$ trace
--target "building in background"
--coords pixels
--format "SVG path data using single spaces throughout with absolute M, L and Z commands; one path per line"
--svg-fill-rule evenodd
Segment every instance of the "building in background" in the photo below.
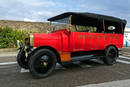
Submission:
M 126 40 L 129 44 L 130 46 L 130 28 L 126 28 L 125 30 L 124 37 L 124 44 L 126 47 Z

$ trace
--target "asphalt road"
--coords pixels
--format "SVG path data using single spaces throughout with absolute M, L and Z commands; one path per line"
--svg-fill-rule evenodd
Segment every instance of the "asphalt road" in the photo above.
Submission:
M 57 66 L 55 72 L 50 76 L 46 78 L 38 79 L 34 78 L 28 71 L 22 69 L 16 64 L 12 65 L 0 66 L 0 87 L 71 87 L 82 86 L 92 84 L 96 84 L 105 83 L 113 81 L 127 80 L 130 79 L 130 62 L 129 52 L 125 51 L 127 52 L 127 56 L 124 57 L 124 54 L 120 56 L 118 63 L 112 66 L 108 66 L 101 63 L 95 62 L 86 62 L 88 63 L 75 62 L 71 67 L 67 68 L 65 68 L 57 64 Z M 96 87 L 97 86 L 93 86 L 91 87 Z M 126 62 L 121 62 L 124 61 Z M 90 87 L 92 86 L 88 86 Z
M 118 63 L 112 66 L 108 66 L 101 64 L 97 64 L 99 63 L 92 62 L 92 63 L 88 65 L 89 64 L 75 64 L 69 68 L 66 69 L 58 65 L 57 68 L 54 73 L 50 76 L 46 78 L 41 79 L 37 79 L 31 76 L 32 75 L 28 72 L 21 72 L 21 68 L 16 65 L 4 66 L 0 66 L 0 83 L 2 86 L 3 87 L 69 87 L 80 86 L 88 84 L 95 84 L 113 81 L 121 80 L 130 79 L 130 64 L 126 64 Z

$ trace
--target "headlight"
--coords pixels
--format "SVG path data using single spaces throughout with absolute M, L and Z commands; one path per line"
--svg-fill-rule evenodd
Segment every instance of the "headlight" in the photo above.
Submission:
M 33 34 L 30 34 L 30 46 L 34 46 L 34 38 Z
M 30 44 L 30 39 L 29 38 L 25 38 L 25 45 L 29 46 Z

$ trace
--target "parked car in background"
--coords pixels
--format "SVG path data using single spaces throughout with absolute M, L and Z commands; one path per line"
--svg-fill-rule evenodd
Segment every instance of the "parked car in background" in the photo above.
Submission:
M 32 74 L 33 75 L 39 77 L 46 77 L 50 75 L 55 69 L 56 65 L 57 62 L 62 65 L 66 62 L 81 61 L 87 60 L 95 58 L 101 58 L 104 62 L 104 63 L 108 65 L 112 65 L 116 63 L 116 59 L 118 58 L 118 48 L 122 48 L 123 44 L 123 39 L 125 26 L 126 24 L 126 20 L 125 20 L 110 16 L 109 16 L 90 13 L 67 12 L 48 19 L 51 23 L 53 22 L 57 24 L 64 25 L 66 25 L 66 29 L 57 29 L 53 28 L 53 32 L 41 34 L 39 33 L 30 34 L 30 35 L 25 41 L 25 46 L 20 47 L 20 50 L 18 54 L 17 59 L 19 65 L 24 68 L 29 69 Z

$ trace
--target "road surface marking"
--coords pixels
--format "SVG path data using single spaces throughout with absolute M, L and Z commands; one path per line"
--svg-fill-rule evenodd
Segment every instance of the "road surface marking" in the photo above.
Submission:
M 17 64 L 17 62 L 3 62 L 5 63 L 0 63 L 1 66 L 8 65 Z
M 56 68 L 54 69 L 67 69 L 65 68 L 61 65 L 58 63 L 56 63 Z
M 118 59 L 117 58 L 117 62 L 123 63 L 126 64 L 130 64 L 130 62 Z
M 130 56 L 130 55 L 126 54 L 123 54 L 123 56 Z
M 96 84 L 92 84 L 81 86 L 76 86 L 79 87 L 130 87 L 130 79 L 126 80 L 124 80 L 116 81 L 108 82 Z
M 61 66 L 61 65 L 57 63 L 56 66 L 55 70 L 56 69 L 67 69 Z M 29 72 L 29 69 L 27 69 L 21 68 L 20 72 L 23 73 Z
M 21 73 L 29 72 L 29 70 L 27 69 L 21 68 L 21 72 L 20 70 Z
M 89 61 L 92 61 L 100 64 L 104 64 L 104 62 L 100 60 L 96 59 L 92 59 Z
M 121 52 L 123 53 L 130 54 L 129 52 Z
M 128 57 L 123 56 L 119 56 L 119 58 L 122 58 L 130 60 L 130 58 Z
M 93 66 L 90 65 L 80 65 L 81 68 L 89 68 Z

